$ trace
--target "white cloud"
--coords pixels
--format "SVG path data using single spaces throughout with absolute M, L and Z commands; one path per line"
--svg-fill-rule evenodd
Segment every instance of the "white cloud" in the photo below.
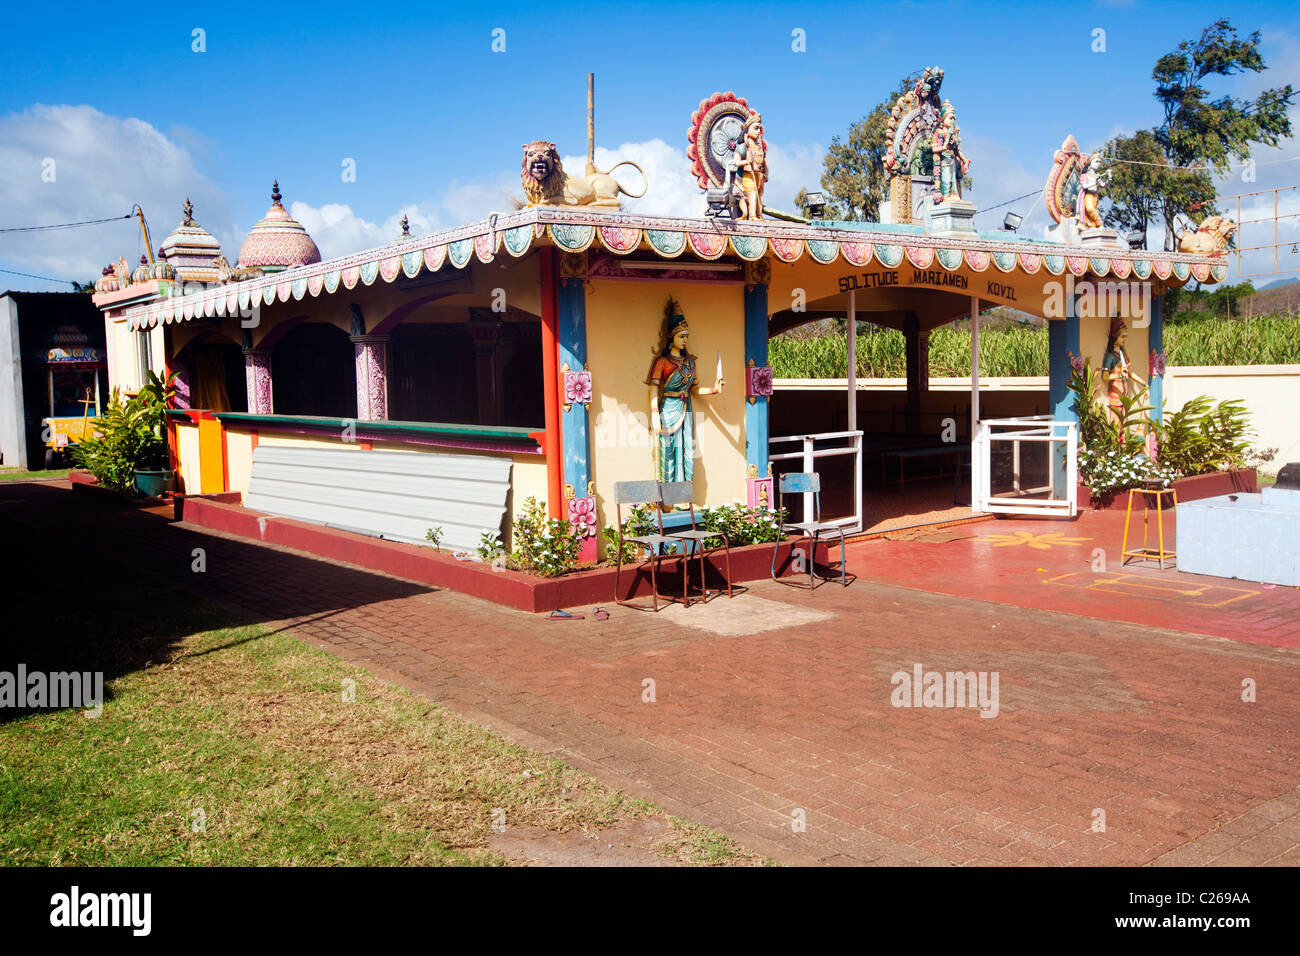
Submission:
M 1001 225 L 1007 212 L 1017 212 L 1025 218 L 1020 229 L 1036 233 L 1039 227 L 1050 223 L 1041 192 L 1051 166 L 1051 152 L 1047 152 L 1041 169 L 1030 169 L 1021 162 L 1019 154 L 1013 151 L 1002 141 L 981 136 L 962 136 L 962 151 L 971 162 L 970 173 L 974 186 L 964 195 L 981 209 L 990 209 L 987 213 L 976 212 L 976 227 L 985 230 L 998 229 Z M 1007 203 L 1017 197 L 1025 197 L 1013 202 Z
M 329 259 L 383 245 L 397 238 L 401 233 L 400 221 L 403 215 L 408 216 L 411 235 L 417 236 L 436 231 L 439 221 L 437 212 L 423 209 L 417 203 L 400 207 L 381 224 L 372 223 L 357 215 L 348 205 L 332 203 L 316 207 L 297 200 L 290 205 L 290 214 L 301 223 L 319 247 L 323 259 Z
M 648 185 L 645 197 L 624 200 L 625 211 L 646 215 L 673 217 L 699 217 L 704 211 L 703 193 L 692 172 L 684 147 L 678 148 L 658 138 L 647 141 L 623 144 L 614 148 L 597 147 L 595 160 L 598 170 L 609 171 L 620 160 L 634 160 L 644 169 Z M 767 206 L 793 212 L 793 197 L 803 187 L 815 188 L 821 174 L 824 149 L 819 145 L 795 145 L 786 147 L 770 144 L 768 162 L 771 175 L 764 197 Z M 643 183 L 635 169 L 625 166 L 614 171 L 619 182 L 634 193 L 642 191 Z M 585 155 L 561 157 L 567 173 L 580 173 L 585 167 Z
M 156 248 L 181 219 L 181 207 L 186 195 L 194 201 L 197 219 L 224 242 L 234 237 L 228 207 L 218 188 L 196 169 L 189 151 L 144 121 L 107 115 L 89 106 L 39 105 L 0 117 L 0 199 L 5 228 L 81 221 L 125 214 L 138 202 L 144 209 Z M 0 263 L 6 268 L 81 282 L 98 276 L 104 265 L 126 254 L 129 263 L 143 248 L 134 220 L 120 223 L 56 231 L 0 234 Z M 48 284 L 0 274 L 0 288 L 59 288 Z M 41 179 L 48 160 L 53 160 L 53 183 Z

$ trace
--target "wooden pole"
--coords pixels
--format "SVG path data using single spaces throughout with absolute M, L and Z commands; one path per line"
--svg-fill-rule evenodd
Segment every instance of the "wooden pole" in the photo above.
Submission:
M 847 365 L 846 376 L 848 380 L 847 393 L 847 431 L 853 431 L 857 430 L 856 383 L 856 290 L 850 290 L 848 294 L 847 324 Z
M 594 161 L 594 73 L 590 72 L 587 75 L 587 153 L 586 174 L 591 175 L 597 172 Z
M 980 418 L 979 369 L 980 347 L 980 314 L 979 301 L 978 297 L 971 297 L 971 327 L 972 361 L 970 431 L 973 440 Z

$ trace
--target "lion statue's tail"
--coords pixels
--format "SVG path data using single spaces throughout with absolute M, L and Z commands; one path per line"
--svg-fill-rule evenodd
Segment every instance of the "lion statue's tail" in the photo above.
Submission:
M 642 177 L 643 181 L 643 188 L 641 192 L 635 194 L 628 192 L 620 183 L 619 188 L 622 193 L 630 198 L 640 198 L 644 196 L 648 188 L 648 178 L 642 168 L 636 162 L 625 160 L 617 162 L 605 174 L 612 174 L 613 170 L 623 165 L 628 165 L 634 167 Z

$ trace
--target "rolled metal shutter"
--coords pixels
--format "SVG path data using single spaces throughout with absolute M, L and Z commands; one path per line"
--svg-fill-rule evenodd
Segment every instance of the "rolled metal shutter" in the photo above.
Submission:
M 442 527 L 444 549 L 474 550 L 483 530 L 502 531 L 510 485 L 511 460 L 507 457 L 378 450 L 257 445 L 244 504 L 252 510 L 405 542 L 425 544 L 427 529 Z

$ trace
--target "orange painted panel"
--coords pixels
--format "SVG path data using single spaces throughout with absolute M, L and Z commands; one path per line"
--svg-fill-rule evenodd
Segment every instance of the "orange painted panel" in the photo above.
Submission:
M 217 493 L 225 491 L 225 451 L 222 425 L 217 419 L 203 419 L 198 422 L 200 453 L 200 493 Z

